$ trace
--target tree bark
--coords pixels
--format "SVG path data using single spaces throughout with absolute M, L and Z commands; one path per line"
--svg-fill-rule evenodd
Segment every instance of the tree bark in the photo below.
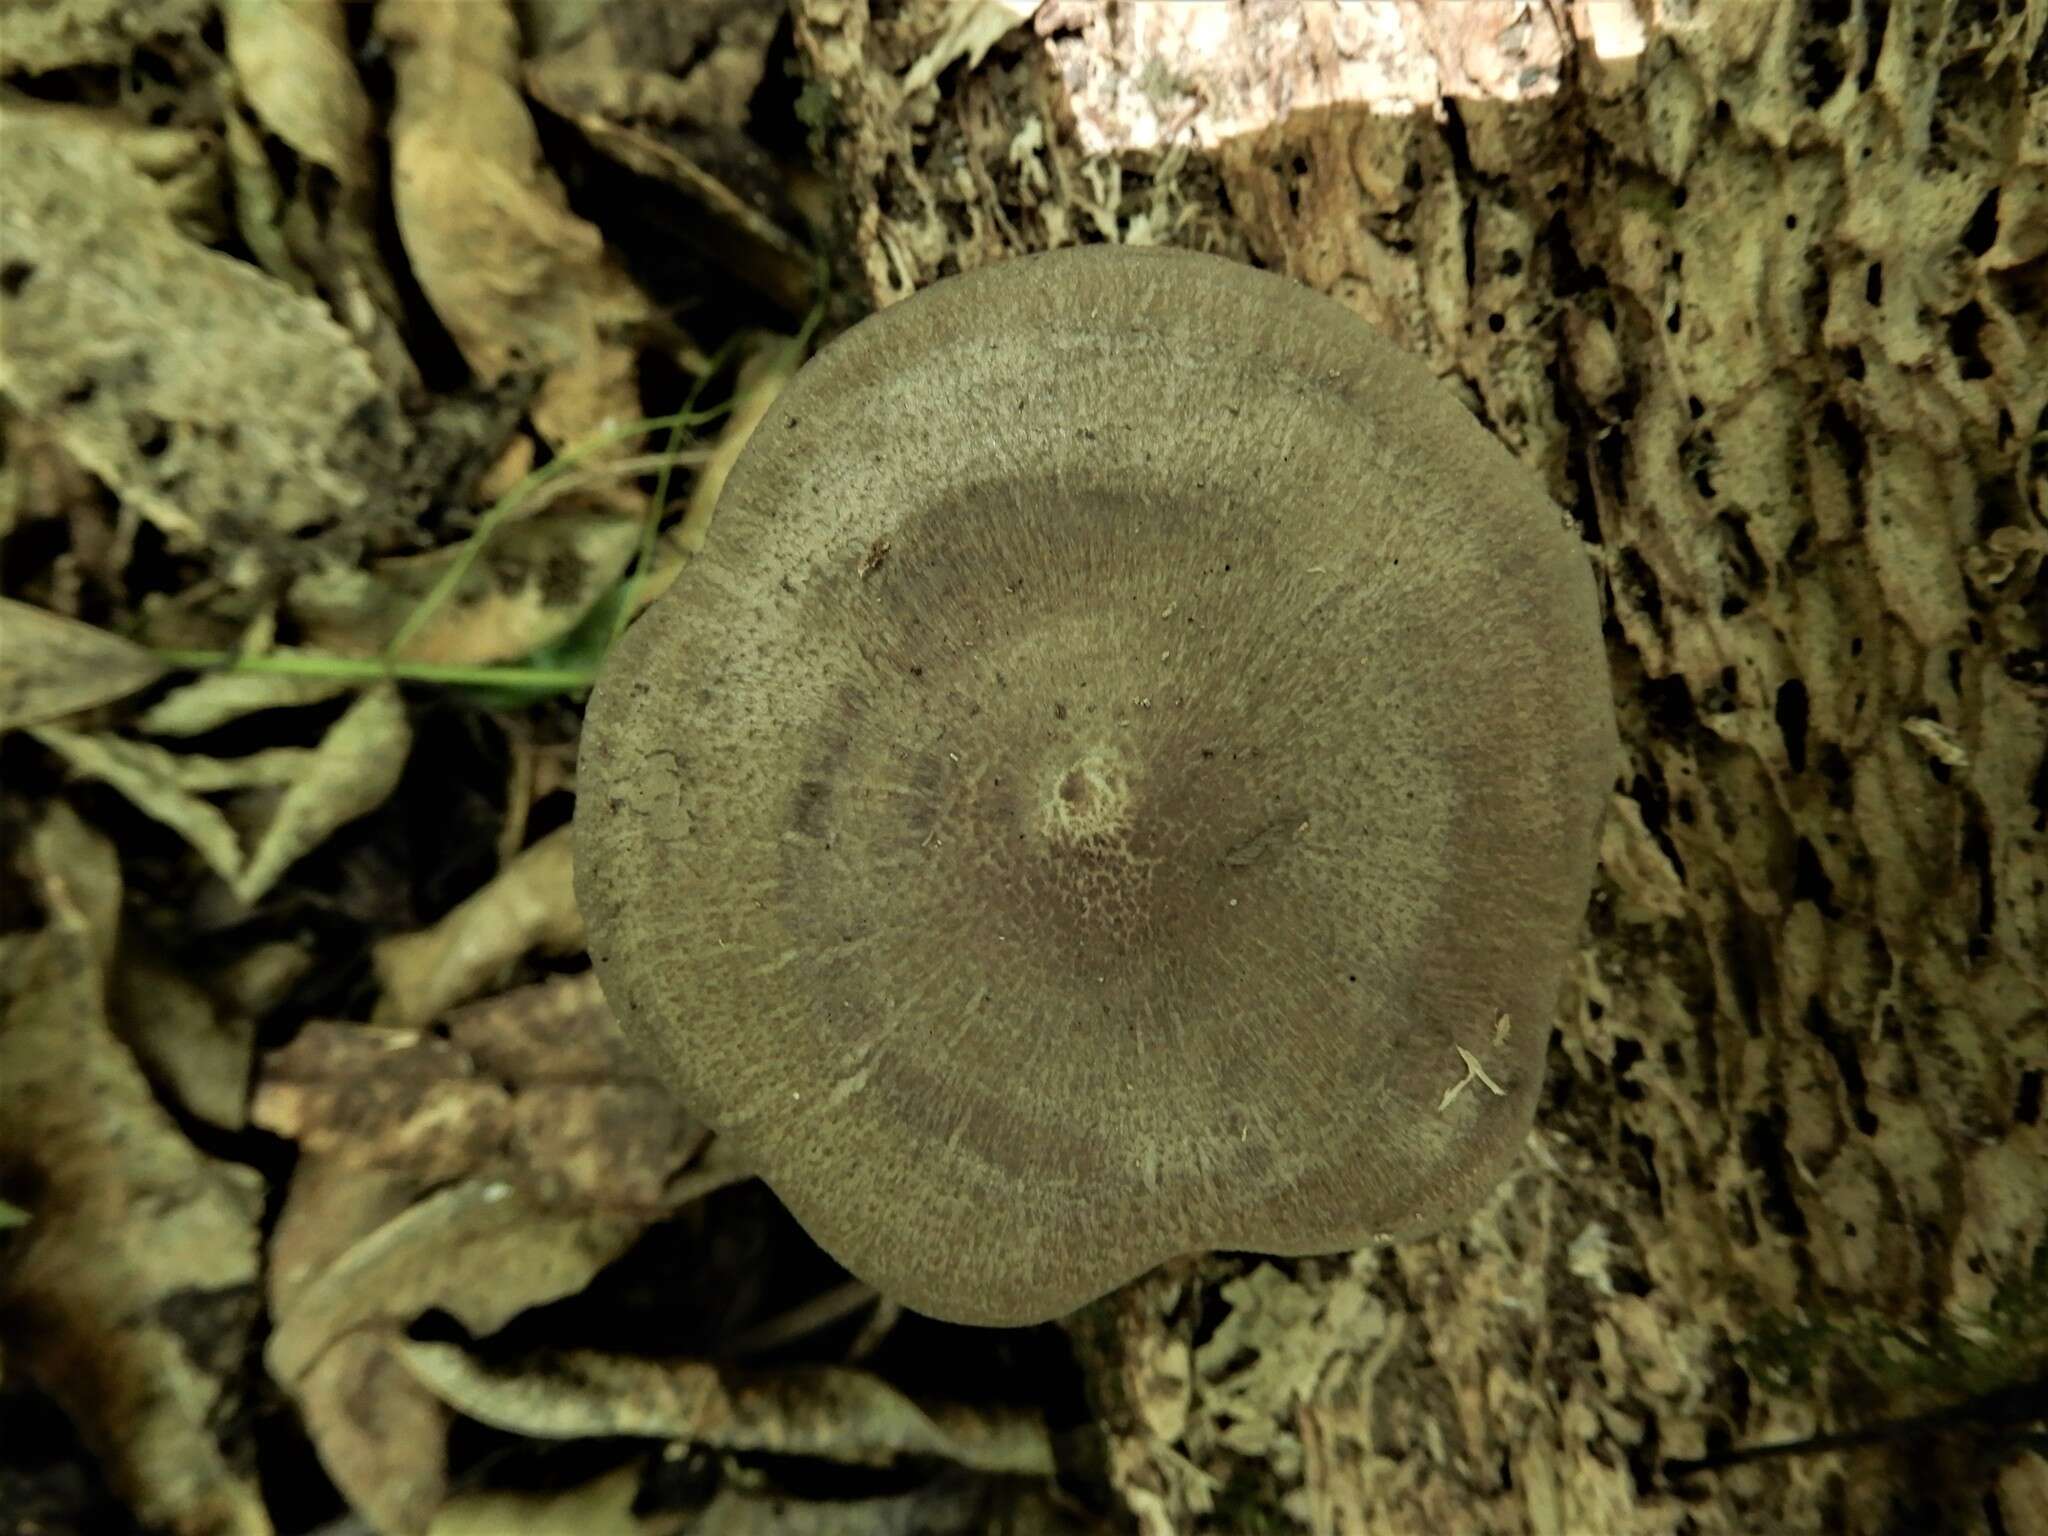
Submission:
M 2048 4 L 2041 0 L 1595 0 L 1591 3 L 1149 4 L 1043 0 L 1022 26 L 1000 0 L 796 0 L 810 114 L 850 196 L 851 278 L 877 305 L 1003 255 L 1089 239 L 1176 243 L 1256 261 L 1336 296 L 1431 364 L 1575 516 L 1604 575 L 1614 691 L 1627 749 L 1578 970 L 1561 1002 L 1545 1107 L 1521 1169 L 1465 1228 L 1433 1240 L 1301 1262 L 1216 1255 L 1168 1267 L 1074 1321 L 1108 1432 L 1111 1478 L 1146 1530 L 1548 1533 L 2048 1531 L 2048 996 L 2048 585 Z M 1869 1429 L 1865 1442 L 1695 1470 L 1735 1449 Z

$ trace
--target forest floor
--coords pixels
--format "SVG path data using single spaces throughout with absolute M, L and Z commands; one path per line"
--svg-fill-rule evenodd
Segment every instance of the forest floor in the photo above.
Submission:
M 1343 71 L 1275 68 L 1288 8 L 1258 9 L 1221 89 L 1113 50 L 1169 9 L 991 0 L 747 0 L 42 0 L 0 21 L 0 1535 L 364 1536 L 1173 1532 L 2048 1532 L 2039 881 L 2040 717 L 2040 468 L 2038 172 L 2012 172 L 2019 94 L 1983 82 L 2038 10 L 1973 5 L 1933 51 L 1870 37 L 1861 83 L 1835 52 L 1906 6 L 1706 7 L 1639 57 L 1506 53 L 1583 6 L 1400 7 L 1478 36 L 1516 93 L 1462 113 L 1411 35 L 1389 27 L 1347 61 L 1390 91 L 1388 111 L 1342 97 Z M 1100 238 L 1185 244 L 1281 267 L 1362 309 L 1449 379 L 1562 496 L 1607 567 L 1618 702 L 1635 772 L 1609 823 L 1591 935 L 1526 1162 L 1463 1232 L 1323 1259 L 1192 1258 L 1055 1328 L 966 1330 L 904 1312 L 845 1273 L 623 1050 L 588 967 L 568 858 L 582 702 L 613 640 L 700 549 L 740 446 L 803 358 L 877 302 L 1009 251 Z M 1772 66 L 1830 78 L 1795 89 L 1742 52 L 1777 12 L 1818 33 Z M 1131 130 L 1162 146 L 1206 114 L 1232 128 L 1201 152 L 1117 158 Z M 1885 147 L 1835 158 L 1811 151 L 1824 113 Z M 1642 143 L 1658 126 L 1693 155 L 1696 195 Z M 1902 230 L 1868 263 L 1838 203 Z M 1879 135 L 1941 113 L 1922 165 Z M 1826 337 L 1805 331 L 1826 262 L 1840 292 Z M 1296 106 L 1288 154 L 1244 126 Z M 1688 517 L 1746 557 L 1705 552 Z M 1773 259 L 1730 260 L 1731 230 Z

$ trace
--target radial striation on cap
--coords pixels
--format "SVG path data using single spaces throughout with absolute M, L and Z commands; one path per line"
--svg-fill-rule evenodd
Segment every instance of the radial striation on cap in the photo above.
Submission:
M 805 366 L 759 424 L 725 487 L 706 549 L 620 642 L 590 703 L 580 760 L 576 882 L 599 978 L 620 1022 L 687 1106 L 731 1140 L 818 1241 L 855 1273 L 915 1309 L 960 1322 L 1025 1323 L 1059 1315 L 1172 1256 L 1213 1246 L 1302 1255 L 1451 1222 L 1495 1186 L 1530 1129 L 1561 978 L 1577 940 L 1618 752 L 1594 581 L 1582 544 L 1539 484 L 1431 375 L 1339 305 L 1281 277 L 1195 254 L 1094 247 L 1023 258 L 942 282 L 854 327 Z

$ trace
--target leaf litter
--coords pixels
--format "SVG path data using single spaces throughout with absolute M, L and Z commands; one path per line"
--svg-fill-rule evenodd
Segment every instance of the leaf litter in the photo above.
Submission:
M 185 1536 L 258 1536 L 339 1519 L 380 1532 L 1081 1532 L 1102 1526 L 1053 1481 L 1065 1460 L 1007 1346 L 905 1316 L 813 1250 L 730 1148 L 684 1116 L 626 1050 L 586 969 L 568 859 L 577 699 L 620 630 L 700 548 L 723 476 L 809 347 L 827 309 L 811 220 L 827 199 L 794 123 L 761 136 L 790 48 L 756 6 L 617 0 L 148 5 L 56 0 L 1 39 L 0 128 L 11 147 L 0 211 L 0 556 L 0 1405 L 48 1399 L 69 1421 L 90 1464 L 68 1483 L 0 1459 L 0 1495 L 105 1486 L 140 1522 Z M 887 1488 L 821 1481 L 802 1468 L 891 1468 Z M 556 1476 L 503 1477 L 578 1442 L 592 1449 Z M 642 212 L 685 237 L 651 262 Z M 279 1412 L 293 1481 L 318 1484 L 279 1500 Z M 590 193 L 637 176 L 645 209 Z
M 176 1530 L 258 1536 L 272 1529 L 254 1479 L 215 1427 L 231 1416 L 239 1384 L 238 1353 L 254 1343 L 262 1182 L 252 1169 L 202 1155 L 186 1139 L 110 1026 L 107 992 L 118 944 L 123 890 L 115 850 L 59 802 L 46 806 L 17 851 L 13 875 L 30 885 L 43 912 L 40 928 L 0 938 L 0 1183 L 29 1218 L 9 1240 L 0 1281 L 0 1317 L 6 1318 L 7 1360 L 63 1406 L 139 1518 Z

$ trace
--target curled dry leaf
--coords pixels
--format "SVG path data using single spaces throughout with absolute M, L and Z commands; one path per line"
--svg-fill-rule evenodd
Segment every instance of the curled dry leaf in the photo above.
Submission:
M 569 43 L 545 54 L 527 69 L 527 84 L 537 100 L 582 131 L 595 147 L 642 175 L 674 186 L 710 218 L 678 221 L 678 233 L 711 260 L 788 311 L 800 315 L 811 303 L 812 263 L 802 242 L 789 231 L 798 223 L 788 197 L 788 176 L 747 133 L 750 103 L 763 77 L 777 22 L 777 9 L 749 0 L 716 0 L 680 7 L 657 0 L 632 0 L 608 6 Z
M 147 743 L 44 727 L 30 731 L 37 740 L 64 759 L 76 774 L 109 784 L 141 811 L 181 835 L 221 880 L 230 882 L 242 871 L 243 853 L 234 826 L 219 808 L 200 798 L 188 784 L 196 774 L 213 789 L 227 787 L 218 780 L 223 759 L 184 757 Z M 253 782 L 278 782 L 268 754 L 256 754 L 262 760 L 244 770 L 269 775 Z M 299 764 L 301 755 L 293 749 L 277 749 L 291 752 L 290 765 Z
M 144 798 L 163 794 L 202 795 L 236 790 L 279 788 L 289 784 L 306 771 L 315 753 L 309 748 L 266 748 L 234 759 L 181 753 L 107 733 L 88 734 L 55 727 L 38 727 L 28 733 L 67 760 L 82 774 L 116 786 L 154 816 L 157 811 Z
M 167 669 L 150 651 L 103 630 L 26 603 L 0 597 L 0 731 L 53 720 L 130 695 L 158 680 Z
M 365 356 L 319 301 L 295 292 L 245 262 L 207 247 L 178 226 L 164 188 L 119 151 L 117 121 L 82 112 L 13 103 L 0 110 L 0 131 L 8 145 L 9 194 L 0 213 L 10 270 L 0 384 L 23 410 L 52 422 L 67 450 L 133 508 L 181 542 L 202 543 L 230 560 L 230 580 L 252 579 L 267 564 L 304 566 L 331 552 L 346 555 L 404 523 L 412 508 L 382 488 L 398 478 L 412 430 Z M 235 337 L 235 367 L 220 366 L 223 335 Z
M 267 271 L 305 292 L 321 294 L 396 394 L 415 393 L 420 382 L 398 324 L 403 308 L 379 247 L 376 208 L 377 180 L 371 145 L 374 111 L 351 58 L 342 0 L 303 0 L 284 6 L 269 0 L 229 0 L 222 6 L 228 60 L 250 114 L 228 112 L 224 122 L 229 163 L 236 185 L 233 212 L 252 253 Z M 302 165 L 280 169 L 277 140 L 303 163 L 330 172 L 333 179 L 306 176 Z
M 539 1438 L 663 1437 L 718 1449 L 807 1456 L 860 1465 L 886 1465 L 904 1457 L 939 1458 L 973 1470 L 1024 1476 L 1050 1476 L 1055 1466 L 1044 1422 L 1029 1412 L 917 1402 L 865 1372 L 827 1367 L 743 1375 L 712 1363 L 682 1360 L 657 1361 L 578 1350 L 537 1357 L 516 1368 L 489 1367 L 457 1346 L 408 1340 L 401 1348 L 407 1367 L 450 1406 L 489 1425 Z
M 302 1376 L 294 1393 L 301 1417 L 323 1467 L 354 1509 L 364 1514 L 376 1531 L 394 1536 L 417 1536 L 444 1502 L 448 1481 L 446 1438 L 453 1417 L 444 1404 L 420 1387 L 392 1350 L 401 1330 L 393 1324 L 370 1326 L 337 1339 Z
M 565 637 L 606 591 L 621 579 L 639 541 L 639 517 L 579 510 L 535 515 L 501 528 L 491 537 L 459 588 L 405 645 L 406 660 L 449 665 L 488 665 L 515 661 Z M 425 595 L 463 553 L 459 546 L 424 555 L 385 560 L 368 570 L 331 570 L 302 577 L 292 588 L 288 604 L 309 648 L 345 655 L 371 654 L 382 650 Z
M 303 773 L 293 778 L 249 855 L 246 867 L 231 884 L 237 897 L 251 904 L 268 891 L 293 863 L 326 840 L 336 830 L 381 805 L 398 784 L 411 746 L 411 730 L 397 687 L 388 684 L 369 689 L 336 721 L 310 756 Z
M 700 1509 L 642 1516 L 633 1512 L 644 1474 L 640 1463 L 628 1463 L 582 1486 L 557 1494 L 506 1492 L 464 1494 L 451 1498 L 431 1526 L 429 1536 L 656 1536 L 683 1530 L 691 1536 L 993 1536 L 1078 1536 L 1107 1529 L 1060 1508 L 1042 1486 L 1023 1481 L 946 1471 L 912 1489 L 868 1498 L 800 1500 L 778 1492 L 727 1485 Z
M 293 1042 L 267 1056 L 253 1114 L 261 1127 L 297 1141 L 304 1153 L 351 1166 L 406 1173 L 424 1185 L 465 1177 L 503 1177 L 553 1199 L 655 1216 L 669 1208 L 677 1175 L 702 1144 L 705 1134 L 642 1070 L 617 1033 L 591 975 L 586 974 L 525 987 L 459 1011 L 434 1033 L 349 1024 L 311 1023 Z
M 665 1094 L 646 1083 L 612 1026 L 593 978 L 581 975 L 527 987 L 455 1013 L 437 1033 L 315 1022 L 267 1060 L 253 1106 L 255 1123 L 297 1141 L 301 1155 L 272 1248 L 273 1313 L 280 1321 L 271 1364 L 292 1389 L 327 1471 L 381 1530 L 420 1531 L 441 1503 L 446 1481 L 444 1442 L 449 1412 L 398 1363 L 391 1349 L 418 1312 L 438 1307 L 487 1332 L 524 1306 L 575 1290 L 656 1218 L 737 1170 L 676 1177 L 705 1139 Z
M 440 1502 L 446 1487 L 445 1437 L 451 1415 L 417 1384 L 389 1352 L 401 1322 L 381 1319 L 330 1340 L 287 1386 L 324 1467 L 354 1508 L 364 1513 L 381 1532 L 418 1532 Z M 288 1316 L 302 1294 L 355 1243 L 404 1211 L 422 1188 L 414 1177 L 302 1154 L 294 1170 L 285 1205 L 271 1238 L 267 1268 L 271 1316 Z
M 127 64 L 140 38 L 160 40 L 196 39 L 213 14 L 210 0 L 67 0 L 65 4 L 8 6 L 5 26 L 0 28 L 0 72 L 8 75 L 40 73 L 81 66 Z
M 338 0 L 300 0 L 295 5 L 279 6 L 268 0 L 225 0 L 221 7 L 229 62 L 242 93 L 267 130 L 277 135 L 298 155 L 334 173 L 345 187 L 365 186 L 372 178 L 370 146 L 373 112 L 350 58 L 345 18 Z
M 377 1023 L 422 1026 L 455 1004 L 479 995 L 513 962 L 532 949 L 552 954 L 573 953 L 584 945 L 584 927 L 573 896 L 571 833 L 565 826 L 520 853 L 489 884 L 429 928 L 383 940 L 373 949 L 373 963 L 384 992 L 376 1011 Z
M 380 805 L 398 783 L 410 745 L 410 729 L 396 688 L 384 684 L 365 692 L 329 730 L 317 749 L 274 748 L 231 759 L 175 753 L 153 744 L 42 726 L 29 733 L 66 760 L 77 773 L 109 783 L 141 811 L 178 832 L 243 903 L 252 903 L 265 894 L 290 865 L 342 826 Z M 232 790 L 266 790 L 277 796 L 248 851 L 229 816 L 201 796 Z
M 349 680 L 227 670 L 208 673 L 172 690 L 136 717 L 135 728 L 151 736 L 178 738 L 201 735 L 243 717 L 269 709 L 303 707 L 341 696 L 355 686 Z
M 630 1462 L 590 1482 L 559 1493 L 495 1492 L 466 1494 L 450 1499 L 432 1521 L 429 1536 L 618 1536 L 655 1536 L 688 1528 L 676 1513 L 641 1518 L 633 1509 L 641 1486 L 641 1466 Z
M 2010 1527 L 2013 1536 L 2048 1536 L 2048 1455 L 2037 1449 L 2018 1451 L 1999 1474 L 1998 1485 L 2001 1506 L 2017 1523 Z
M 132 938 L 125 937 L 111 980 L 111 1006 L 115 1030 L 162 1092 L 183 1110 L 222 1129 L 239 1130 L 247 1123 L 249 1084 L 255 1046 L 255 1021 L 248 1014 L 220 1008 L 208 993 Z
M 490 1334 L 528 1307 L 579 1291 L 638 1235 L 645 1223 L 639 1214 L 545 1205 L 507 1181 L 468 1180 L 430 1194 L 351 1244 L 292 1294 L 279 1316 L 265 1355 L 274 1377 L 289 1385 L 335 1340 L 353 1330 L 381 1322 L 408 1322 L 431 1309 L 446 1311 L 476 1335 Z
M 428 1309 L 446 1311 L 477 1333 L 489 1333 L 526 1308 L 576 1292 L 635 1239 L 645 1223 L 640 1216 L 542 1203 L 503 1181 L 469 1179 L 412 1202 L 423 1185 L 415 1176 L 362 1169 L 335 1159 L 308 1158 L 296 1175 L 271 1248 L 272 1304 L 276 1326 L 265 1356 L 273 1377 L 294 1395 L 325 1467 L 354 1502 L 388 1531 L 422 1531 L 445 1491 L 447 1410 L 418 1384 L 393 1354 L 404 1328 Z
M 0 1306 L 8 1325 L 7 1355 L 64 1406 L 142 1521 L 190 1536 L 269 1536 L 261 1494 L 216 1437 L 234 1408 L 228 1382 L 252 1340 L 262 1182 L 249 1170 L 203 1157 L 185 1140 L 107 1024 L 106 978 L 121 895 L 112 849 L 58 802 L 46 808 L 20 860 L 47 910 L 42 929 L 0 939 L 0 1173 L 12 1188 L 34 1189 L 30 1224 L 12 1239 Z
M 544 375 L 531 415 L 543 436 L 558 447 L 639 414 L 633 349 L 625 334 L 651 319 L 651 306 L 607 252 L 601 232 L 574 214 L 543 156 L 521 92 L 518 25 L 505 0 L 451 6 L 436 0 L 381 0 L 375 26 L 391 52 L 396 100 L 390 121 L 393 202 L 401 239 L 420 286 L 477 377 L 487 385 L 522 370 Z

